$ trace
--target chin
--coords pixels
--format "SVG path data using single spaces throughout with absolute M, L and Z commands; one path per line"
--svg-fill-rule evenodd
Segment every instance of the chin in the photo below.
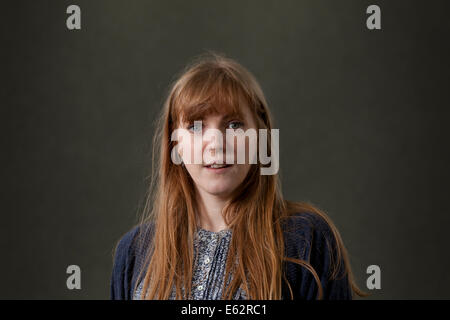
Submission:
M 204 188 L 205 191 L 211 194 L 219 196 L 225 196 L 232 193 L 231 192 L 235 189 L 233 187 L 226 185 L 217 185 L 213 186 L 209 185 Z

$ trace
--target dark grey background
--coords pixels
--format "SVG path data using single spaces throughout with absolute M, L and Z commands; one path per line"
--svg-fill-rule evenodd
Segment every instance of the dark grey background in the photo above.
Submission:
M 376 264 L 381 267 L 381 290 L 372 291 L 372 299 L 450 298 L 449 219 L 449 84 L 448 43 L 450 22 L 442 1 L 101 1 L 15 1 L 1 6 L 1 40 L 1 210 L 0 299 L 108 299 L 113 247 L 118 240 L 137 220 L 149 173 L 152 123 L 161 106 L 170 80 L 190 59 L 208 49 L 224 53 L 240 62 L 255 74 L 267 96 L 281 139 L 281 176 L 286 199 L 311 201 L 327 212 L 338 226 L 350 254 L 352 266 L 360 286 L 365 289 L 367 265 Z M 70 32 L 66 27 L 66 7 L 77 3 L 82 9 L 82 30 Z M 382 9 L 382 31 L 369 31 L 366 27 L 366 7 L 377 3 Z M 66 267 L 72 264 L 80 265 L 82 272 L 82 290 L 66 289 Z

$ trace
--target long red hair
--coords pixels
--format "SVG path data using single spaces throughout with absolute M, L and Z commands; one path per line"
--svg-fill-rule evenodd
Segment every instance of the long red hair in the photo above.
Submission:
M 205 115 L 213 112 L 240 114 L 244 104 L 250 108 L 259 129 L 268 129 L 268 149 L 270 154 L 270 131 L 272 127 L 272 120 L 264 94 L 254 76 L 237 62 L 215 52 L 200 56 L 189 64 L 171 85 L 157 124 L 153 145 L 152 174 L 140 225 L 151 223 L 155 226 L 153 236 L 148 246 L 145 264 L 141 271 L 143 282 L 142 299 L 168 299 L 175 285 L 177 299 L 189 299 L 191 295 L 191 284 L 194 256 L 193 241 L 198 221 L 194 183 L 184 167 L 171 162 L 171 152 L 175 143 L 170 138 L 180 119 L 199 120 Z M 307 261 L 285 257 L 282 221 L 295 213 L 304 212 L 316 214 L 328 223 L 336 240 L 337 250 L 331 278 L 336 277 L 343 262 L 353 292 L 361 296 L 366 295 L 356 286 L 351 270 L 347 252 L 337 229 L 325 213 L 309 203 L 290 202 L 283 199 L 278 175 L 260 175 L 260 163 L 252 165 L 242 184 L 234 191 L 230 201 L 223 211 L 225 221 L 233 233 L 225 269 L 225 280 L 232 274 L 232 281 L 224 287 L 222 299 L 231 299 L 239 286 L 243 289 L 249 299 L 282 299 L 283 265 L 289 261 L 303 266 L 313 274 L 318 286 L 318 298 L 322 298 L 323 292 L 318 274 Z

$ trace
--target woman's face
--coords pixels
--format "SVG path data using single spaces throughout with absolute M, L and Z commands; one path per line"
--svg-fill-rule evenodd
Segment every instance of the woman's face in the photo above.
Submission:
M 257 131 L 256 123 L 248 107 L 245 107 L 242 113 L 243 119 L 230 117 L 222 114 L 215 114 L 209 115 L 201 119 L 201 128 L 192 123 L 188 123 L 181 121 L 179 128 L 185 128 L 188 132 L 185 141 L 179 139 L 180 153 L 187 170 L 194 182 L 199 192 L 219 196 L 224 199 L 228 198 L 231 194 L 244 180 L 251 166 L 248 154 L 250 139 L 243 137 L 243 139 L 238 139 L 234 137 L 231 139 L 226 139 L 226 129 L 242 129 L 244 133 L 247 129 L 253 129 Z M 241 154 L 244 149 L 245 164 L 237 163 L 237 156 L 238 150 Z M 216 168 L 207 165 L 220 161 L 222 158 L 222 166 L 226 165 L 226 167 Z M 201 163 L 195 163 L 194 158 L 195 151 L 202 155 Z M 194 144 L 194 138 L 195 134 L 203 139 L 200 143 Z M 228 157 L 233 156 L 235 161 L 230 164 L 226 156 L 228 150 Z M 242 132 L 236 131 L 237 136 L 243 136 Z M 215 129 L 219 131 L 208 130 L 209 129 Z M 222 145 L 218 142 L 222 139 Z M 234 148 L 230 147 L 234 143 Z M 187 145 L 186 140 L 190 141 Z M 220 131 L 221 135 L 216 133 Z

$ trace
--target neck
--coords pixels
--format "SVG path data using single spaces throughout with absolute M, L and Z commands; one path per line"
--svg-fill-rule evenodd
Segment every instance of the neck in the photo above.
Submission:
M 229 200 L 226 198 L 210 194 L 201 190 L 197 189 L 197 197 L 199 220 L 199 224 L 201 228 L 210 231 L 217 232 L 227 228 L 226 224 L 223 217 L 223 209 Z

